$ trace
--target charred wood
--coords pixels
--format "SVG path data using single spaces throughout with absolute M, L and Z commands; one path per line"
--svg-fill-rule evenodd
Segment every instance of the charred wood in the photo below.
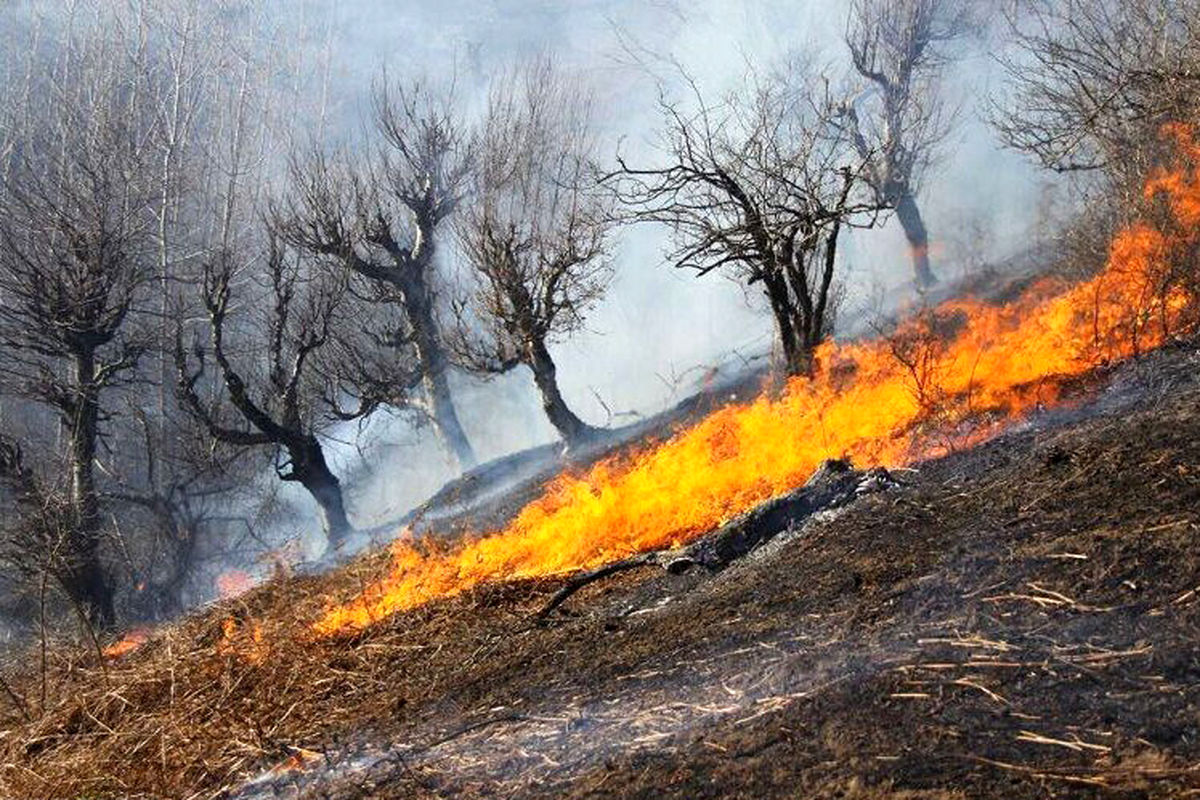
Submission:
M 886 469 L 855 470 L 848 460 L 828 460 L 822 464 L 802 487 L 772 499 L 741 515 L 682 549 L 655 551 L 638 555 L 576 575 L 557 591 L 535 617 L 543 620 L 574 594 L 588 585 L 620 573 L 645 566 L 659 566 L 673 574 L 679 574 L 699 565 L 712 573 L 721 571 L 782 533 L 797 526 L 818 513 L 844 507 L 860 496 L 892 488 L 899 485 Z

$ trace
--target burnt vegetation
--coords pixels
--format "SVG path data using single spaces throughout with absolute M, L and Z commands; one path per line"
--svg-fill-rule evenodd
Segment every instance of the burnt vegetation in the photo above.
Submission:
M 1200 317 L 1200 210 L 1178 198 L 1193 197 L 1200 154 L 1200 4 L 1191 0 L 852 0 L 829 63 L 803 51 L 746 66 L 729 91 L 715 88 L 670 59 L 638 58 L 658 91 L 653 130 L 613 131 L 611 98 L 554 52 L 509 62 L 474 88 L 437 64 L 425 76 L 378 73 L 351 125 L 318 86 L 335 70 L 276 55 L 269 17 L 194 0 L 84 2 L 44 13 L 12 11 L 13 30 L 30 41 L 0 60 L 0 561 L 0 795 L 18 797 L 220 797 L 649 796 L 975 797 L 1176 796 L 1199 791 L 1196 719 L 1198 433 L 1194 338 Z M 833 348 L 862 242 L 890 224 L 906 243 L 894 260 L 905 294 L 866 325 L 914 411 L 902 433 L 924 448 L 914 470 L 828 460 L 812 479 L 753 507 L 720 506 L 720 524 L 682 531 L 687 540 L 602 548 L 606 559 L 539 572 L 510 555 L 510 581 L 471 580 L 463 591 L 418 586 L 424 600 L 331 635 L 313 633 L 329 607 L 378 594 L 406 557 L 419 566 L 482 533 L 575 501 L 599 508 L 609 497 L 571 480 L 587 468 L 616 475 L 673 433 L 727 403 L 840 391 L 873 367 Z M 751 370 L 634 427 L 598 426 L 559 367 L 628 270 L 619 245 L 633 227 L 662 234 L 666 269 L 730 279 L 772 327 L 770 375 Z M 937 256 L 929 187 L 968 115 L 1059 182 L 1064 200 L 1036 246 L 1048 262 L 1016 278 L 989 267 L 954 285 Z M 1106 320 L 1099 283 L 1079 350 L 1091 367 L 1010 387 L 1021 403 L 975 404 L 975 382 L 947 389 L 948 353 L 980 296 L 1020 307 L 1112 262 L 1136 244 L 1152 263 L 1139 299 Z M 373 456 L 361 440 L 385 415 L 432 437 L 458 479 L 404 519 L 420 532 L 443 524 L 447 541 L 411 540 L 331 569 L 374 535 L 354 477 Z M 555 436 L 506 484 L 508 460 L 479 465 L 492 431 L 466 412 L 467 396 L 516 371 Z M 974 58 L 992 59 L 1004 79 L 976 108 L 955 93 L 955 68 Z M 729 419 L 710 434 L 708 467 L 746 447 Z M 1039 412 L 1057 400 L 1070 403 L 999 439 L 1005 408 Z M 483 554 L 458 574 L 484 575 Z

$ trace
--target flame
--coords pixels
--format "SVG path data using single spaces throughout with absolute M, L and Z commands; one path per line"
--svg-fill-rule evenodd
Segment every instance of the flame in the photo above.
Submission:
M 149 638 L 150 628 L 133 628 L 121 639 L 103 648 L 101 652 L 106 659 L 118 659 L 135 650 Z
M 555 575 L 594 567 L 641 552 L 679 546 L 766 500 L 802 484 L 825 458 L 848 457 L 858 464 L 902 464 L 986 439 L 1034 408 L 1057 402 L 1070 379 L 1165 343 L 1181 324 L 1194 299 L 1167 279 L 1169 259 L 1179 246 L 1195 243 L 1200 214 L 1200 151 L 1187 128 L 1166 130 L 1177 141 L 1185 165 L 1154 175 L 1145 188 L 1148 199 L 1162 194 L 1180 232 L 1168 233 L 1139 222 L 1114 237 L 1104 269 L 1092 279 L 1072 286 L 1045 279 L 1011 304 L 992 305 L 972 300 L 953 300 L 904 324 L 895 335 L 872 341 L 821 346 L 814 375 L 790 380 L 780 396 L 722 408 L 691 428 L 633 454 L 602 461 L 583 474 L 561 476 L 502 530 L 466 542 L 447 552 L 405 536 L 393 543 L 390 573 L 346 604 L 329 608 L 312 626 L 318 636 L 358 631 L 392 614 L 495 580 Z
M 322 758 L 322 753 L 304 748 L 295 747 L 293 753 L 268 771 L 268 775 L 275 778 L 289 774 L 301 772 Z
M 252 622 L 248 625 L 242 625 L 234 617 L 226 617 L 221 622 L 222 635 L 216 646 L 216 653 L 221 656 L 235 656 L 248 664 L 257 666 L 264 663 L 270 651 L 260 623 Z

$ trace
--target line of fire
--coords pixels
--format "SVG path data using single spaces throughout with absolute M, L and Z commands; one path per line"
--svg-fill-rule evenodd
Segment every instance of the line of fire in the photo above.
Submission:
M 305 0 L 49 0 L 0 6 L 0 799 L 215 800 L 422 798 L 1167 798 L 1200 795 L 1200 13 L 1200 0 L 597 0 L 553 5 L 532 0 Z

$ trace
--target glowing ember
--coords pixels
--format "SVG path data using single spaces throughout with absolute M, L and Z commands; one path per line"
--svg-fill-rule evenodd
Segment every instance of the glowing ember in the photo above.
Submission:
M 948 436 L 958 446 L 981 441 L 1031 409 L 1057 401 L 1069 379 L 1166 342 L 1193 299 L 1165 279 L 1168 257 L 1176 247 L 1196 243 L 1196 234 L 1165 233 L 1145 225 L 1134 225 L 1114 238 L 1106 266 L 1095 278 L 1071 287 L 1045 280 L 1016 302 L 995 306 L 969 300 L 947 302 L 934 312 L 935 326 L 922 316 L 886 340 L 822 346 L 813 377 L 792 379 L 779 397 L 721 409 L 695 426 L 631 456 L 602 461 L 584 474 L 559 477 L 506 528 L 443 553 L 404 537 L 393 545 L 391 572 L 346 605 L 329 609 L 313 626 L 319 636 L 359 630 L 391 614 L 495 580 L 553 575 L 597 566 L 643 551 L 679 546 L 736 515 L 804 482 L 824 458 L 847 456 L 859 465 L 904 463 L 942 451 Z M 1175 224 L 1191 232 L 1200 221 L 1200 173 L 1191 166 L 1153 178 L 1146 195 L 1164 194 Z M 1171 128 L 1190 164 L 1200 162 L 1200 152 L 1184 129 Z
M 105 658 L 114 659 L 120 658 L 135 650 L 148 639 L 150 631 L 148 628 L 135 628 L 129 632 L 120 640 L 103 648 L 102 653 Z
M 303 748 L 294 748 L 293 754 L 269 770 L 270 777 L 277 777 L 303 771 L 322 758 L 321 753 Z

